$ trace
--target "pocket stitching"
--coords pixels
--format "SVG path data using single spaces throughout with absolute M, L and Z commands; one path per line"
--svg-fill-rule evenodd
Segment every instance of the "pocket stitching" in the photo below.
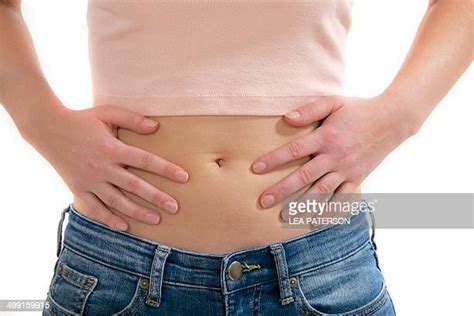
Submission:
M 359 314 L 360 313 L 366 314 L 367 313 L 374 313 L 380 309 L 386 302 L 388 298 L 388 294 L 387 289 L 385 282 L 383 282 L 381 291 L 380 292 L 374 299 L 365 305 L 353 311 L 347 312 L 347 316 L 354 316 Z
M 53 278 L 50 291 L 48 291 L 48 295 L 55 306 L 64 312 L 73 315 L 77 315 L 77 313 L 73 312 L 56 302 L 52 296 L 52 294 L 57 286 L 57 281 L 60 276 L 64 281 L 69 283 L 74 286 L 78 287 L 82 290 L 86 291 L 82 304 L 80 307 L 80 315 L 84 311 L 87 301 L 89 297 L 95 288 L 97 284 L 98 280 L 96 277 L 84 274 L 74 269 L 63 262 L 59 261 L 57 265 L 55 275 Z M 85 281 L 78 281 L 70 276 L 74 275 L 79 279 Z
M 69 316 L 73 316 L 78 314 L 76 313 L 75 313 L 63 307 L 55 301 L 52 297 L 50 292 L 48 292 L 47 296 L 47 300 L 49 300 L 51 305 L 50 310 L 51 313 L 55 316 L 58 314 L 55 311 L 55 309 L 57 309 L 61 311 L 63 313 Z M 51 310 L 51 307 L 55 307 L 53 308 Z
M 301 275 L 310 273 L 314 273 L 322 269 L 333 265 L 350 258 L 362 251 L 367 247 L 370 242 L 370 239 L 366 241 L 361 245 L 356 248 L 352 251 L 345 255 L 333 260 L 328 261 L 314 267 L 305 270 L 297 271 L 296 273 L 297 275 Z
M 95 264 L 98 264 L 106 268 L 111 269 L 117 270 L 137 277 L 146 277 L 145 275 L 138 273 L 125 269 L 119 268 L 110 264 L 101 261 L 87 255 L 81 252 L 76 250 L 65 243 L 65 249 L 78 256 Z
M 121 310 L 117 312 L 112 314 L 112 316 L 117 316 L 122 314 L 130 310 L 136 302 L 140 295 L 145 289 L 143 289 L 140 285 L 143 279 L 146 279 L 142 277 L 139 277 L 134 294 L 131 299 L 129 303 Z
M 385 281 L 382 283 L 382 287 L 378 294 L 370 301 L 364 305 L 353 310 L 342 313 L 337 314 L 333 314 L 323 313 L 312 306 L 311 306 L 309 302 L 305 296 L 303 291 L 300 285 L 300 281 L 298 276 L 296 276 L 297 282 L 297 290 L 300 300 L 304 306 L 306 310 L 312 313 L 320 315 L 340 315 L 353 316 L 362 314 L 371 313 L 378 311 L 386 302 L 388 297 L 387 292 Z
M 98 279 L 93 276 L 86 275 L 72 268 L 66 264 L 62 262 L 60 262 L 57 269 L 60 276 L 64 278 L 67 281 L 85 290 L 92 291 L 95 287 L 97 283 Z M 84 281 L 78 281 L 72 278 L 70 275 L 74 275 Z

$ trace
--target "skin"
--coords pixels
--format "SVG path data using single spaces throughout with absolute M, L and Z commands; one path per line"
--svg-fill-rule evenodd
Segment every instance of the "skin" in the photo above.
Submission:
M 145 116 L 110 105 L 78 111 L 67 109 L 52 92 L 42 74 L 17 1 L 11 1 L 10 6 L 0 6 L 0 73 L 1 101 L 15 122 L 23 138 L 31 144 L 54 166 L 74 195 L 74 205 L 84 215 L 117 229 L 124 229 L 135 235 L 191 250 L 220 253 L 286 239 L 307 232 L 309 228 L 283 229 L 280 222 L 282 198 L 307 192 L 341 193 L 354 191 L 363 180 L 388 154 L 406 139 L 416 133 L 426 118 L 472 61 L 472 1 L 445 1 L 430 2 L 411 50 L 394 81 L 383 93 L 373 98 L 365 99 L 336 96 L 326 97 L 297 109 L 300 118 L 282 117 L 215 116 L 173 117 L 148 117 L 159 122 L 160 127 L 145 127 Z M 164 203 L 169 200 L 175 201 L 180 209 L 176 214 L 166 213 Z M 186 181 L 170 180 L 177 171 L 187 171 Z M 160 226 L 144 217 L 146 213 L 159 214 Z M 273 203 L 263 205 L 262 200 L 269 194 L 274 196 Z M 264 162 L 268 168 L 260 171 L 254 170 L 257 162 Z M 224 159 L 220 167 L 216 159 Z
M 263 207 L 269 207 L 305 185 L 313 183 L 308 192 L 319 193 L 350 193 L 376 168 L 387 155 L 409 137 L 415 134 L 431 112 L 471 63 L 474 55 L 473 12 L 474 3 L 470 1 L 450 0 L 431 1 L 418 30 L 417 35 L 402 67 L 391 85 L 381 94 L 373 98 L 364 99 L 339 96 L 331 96 L 317 102 L 303 106 L 285 115 L 286 122 L 294 126 L 304 126 L 323 119 L 321 126 L 310 134 L 290 142 L 258 158 L 251 166 L 256 173 L 262 174 L 300 157 L 311 155 L 316 156 L 300 168 L 277 183 L 266 189 L 260 196 L 260 202 Z
M 139 167 L 183 184 L 190 177 L 186 170 L 158 156 L 118 141 L 116 137 L 119 128 L 127 129 L 142 134 L 152 133 L 160 125 L 154 120 L 148 119 L 142 115 L 110 105 L 78 111 L 67 109 L 54 94 L 43 75 L 29 34 L 21 14 L 20 1 L 11 1 L 0 5 L 0 59 L 1 63 L 0 74 L 1 102 L 13 119 L 23 138 L 51 163 L 74 194 L 81 197 L 89 208 L 94 209 L 95 218 L 117 230 L 126 230 L 129 224 L 121 217 L 114 214 L 107 206 L 112 205 L 125 214 L 150 224 L 157 224 L 160 216 L 156 211 L 138 204 L 121 194 L 117 187 L 135 191 L 139 195 L 164 210 L 175 214 L 178 202 L 164 192 L 144 181 L 125 169 L 124 164 Z M 58 130 L 64 131 L 58 135 Z M 113 156 L 109 155 L 113 149 Z
M 160 129 L 155 133 L 142 135 L 123 129 L 119 131 L 118 137 L 122 142 L 133 145 L 166 158 L 189 171 L 190 177 L 186 184 L 175 183 L 164 178 L 136 168 L 128 168 L 129 171 L 144 179 L 156 187 L 171 194 L 179 203 L 179 211 L 173 215 L 163 213 L 159 225 L 149 225 L 119 213 L 129 223 L 128 232 L 141 237 L 180 248 L 209 253 L 223 253 L 243 248 L 248 248 L 268 243 L 277 240 L 284 240 L 307 232 L 311 228 L 303 226 L 289 229 L 282 228 L 282 206 L 278 204 L 264 211 L 258 202 L 258 196 L 264 189 L 295 170 L 310 159 L 305 157 L 284 165 L 264 175 L 255 174 L 250 168 L 252 161 L 270 150 L 311 132 L 316 124 L 300 127 L 289 126 L 280 116 L 176 116 L 156 117 L 160 122 Z M 94 210 L 85 207 L 81 197 L 75 197 L 74 205 L 83 214 L 95 220 Z M 140 204 L 153 209 L 152 205 L 129 192 L 123 191 L 126 196 Z

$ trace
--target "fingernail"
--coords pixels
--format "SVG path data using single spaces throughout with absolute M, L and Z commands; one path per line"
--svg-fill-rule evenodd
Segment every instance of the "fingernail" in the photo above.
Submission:
M 253 164 L 253 168 L 254 172 L 261 172 L 266 168 L 266 164 L 263 162 L 258 162 Z
M 261 203 L 263 207 L 267 207 L 273 204 L 275 200 L 275 197 L 273 195 L 269 194 L 265 195 L 261 198 Z
M 116 229 L 120 231 L 125 231 L 127 229 L 127 225 L 124 223 L 121 222 L 116 224 Z
M 155 126 L 159 123 L 158 122 L 151 119 L 146 119 L 144 122 L 144 124 L 145 126 L 150 128 L 155 127 L 157 127 Z
M 293 111 L 289 112 L 287 115 L 286 113 L 286 117 L 290 118 L 291 119 L 297 119 L 301 116 L 299 112 L 297 111 Z
M 157 214 L 153 213 L 147 213 L 145 216 L 145 220 L 150 223 L 153 224 L 157 224 L 159 221 L 159 216 Z
M 175 176 L 178 181 L 182 181 L 183 182 L 187 181 L 189 177 L 188 173 L 184 172 L 186 171 L 179 170 L 177 172 L 176 170 Z
M 164 205 L 165 210 L 172 213 L 176 213 L 177 209 L 178 209 L 178 205 L 175 202 L 171 201 L 167 201 Z

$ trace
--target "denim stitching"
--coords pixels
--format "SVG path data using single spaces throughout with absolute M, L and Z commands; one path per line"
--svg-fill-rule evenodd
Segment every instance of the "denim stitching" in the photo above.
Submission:
M 254 288 L 254 296 L 252 314 L 255 316 L 259 315 L 260 313 L 260 307 L 261 309 L 260 303 L 261 297 L 262 285 L 259 285 Z
M 135 276 L 148 278 L 149 276 L 125 269 L 106 263 L 91 257 L 77 250 L 76 250 L 66 243 L 64 245 L 66 249 L 76 254 L 77 255 L 94 262 L 98 264 L 102 265 L 108 268 L 117 270 L 126 273 L 130 274 Z
M 64 263 L 60 261 L 57 270 L 58 268 L 58 274 L 66 280 L 75 285 L 80 287 L 81 289 L 88 290 L 92 290 L 97 282 L 97 278 L 83 274 L 70 267 Z M 79 278 L 80 278 L 86 281 L 83 283 L 79 282 L 71 277 L 70 274 L 75 275 Z
M 298 270 L 291 274 L 290 277 L 293 276 L 298 276 L 305 273 L 312 272 L 330 265 L 334 263 L 336 263 L 346 259 L 356 254 L 360 251 L 369 243 L 369 239 L 367 239 L 362 245 L 349 252 L 346 253 L 346 255 L 336 259 L 332 261 L 329 261 L 315 267 L 308 269 L 302 270 Z M 234 290 L 225 293 L 230 294 L 231 294 L 244 290 L 248 289 L 255 286 L 255 284 L 252 284 L 247 286 L 238 288 Z M 263 285 L 264 285 L 276 282 L 277 283 L 278 283 L 278 279 L 272 278 L 258 284 Z
M 72 315 L 70 316 L 78 315 L 78 314 L 68 310 L 60 305 L 52 298 L 51 293 L 48 293 L 48 295 L 47 299 L 49 299 L 52 304 L 51 303 L 51 307 L 53 307 L 53 309 L 58 310 L 67 315 Z M 52 314 L 55 315 L 57 314 L 50 309 Z
M 136 301 L 140 295 L 141 291 L 143 290 L 140 285 L 141 282 L 143 278 L 141 276 L 138 280 L 137 286 L 136 286 L 134 294 L 132 298 L 128 304 L 121 310 L 111 315 L 114 316 L 118 316 L 131 310 L 134 305 L 135 305 Z
M 278 279 L 278 285 L 280 292 L 280 304 L 285 305 L 294 301 L 291 288 L 289 284 L 288 277 L 289 273 L 284 250 L 283 246 L 280 244 L 274 244 L 270 246 L 273 257 L 275 261 L 276 268 Z
M 369 239 L 360 246 L 356 248 L 350 252 L 348 252 L 343 256 L 338 258 L 321 264 L 312 268 L 303 270 L 296 271 L 291 275 L 293 276 L 297 276 L 306 273 L 314 271 L 328 266 L 339 262 L 348 258 L 356 254 L 364 248 L 369 243 Z
M 61 217 L 58 225 L 57 232 L 57 249 L 56 253 L 57 257 L 59 257 L 62 247 L 62 234 L 63 224 L 65 217 L 65 213 L 70 211 L 68 206 L 67 208 L 63 209 L 61 213 Z
M 367 308 L 363 306 L 351 312 L 347 313 L 347 316 L 357 316 L 362 314 L 365 315 L 367 314 L 370 315 L 376 312 L 382 308 L 387 301 L 388 297 L 388 294 L 385 282 L 384 282 L 382 286 L 382 289 L 378 296 L 371 301 L 366 304 Z

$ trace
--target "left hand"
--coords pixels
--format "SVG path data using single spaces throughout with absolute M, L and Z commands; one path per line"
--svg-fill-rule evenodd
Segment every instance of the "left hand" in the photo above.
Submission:
M 265 173 L 291 161 L 308 156 L 313 157 L 298 169 L 263 192 L 260 198 L 260 204 L 265 208 L 269 208 L 305 186 L 312 184 L 306 193 L 352 193 L 359 185 L 381 162 L 385 157 L 414 132 L 408 124 L 411 120 L 400 112 L 400 108 L 382 96 L 367 99 L 330 96 L 303 106 L 285 115 L 286 122 L 295 126 L 304 126 L 322 120 L 322 124 L 309 134 L 292 141 L 259 158 L 252 163 L 252 168 L 255 173 Z

